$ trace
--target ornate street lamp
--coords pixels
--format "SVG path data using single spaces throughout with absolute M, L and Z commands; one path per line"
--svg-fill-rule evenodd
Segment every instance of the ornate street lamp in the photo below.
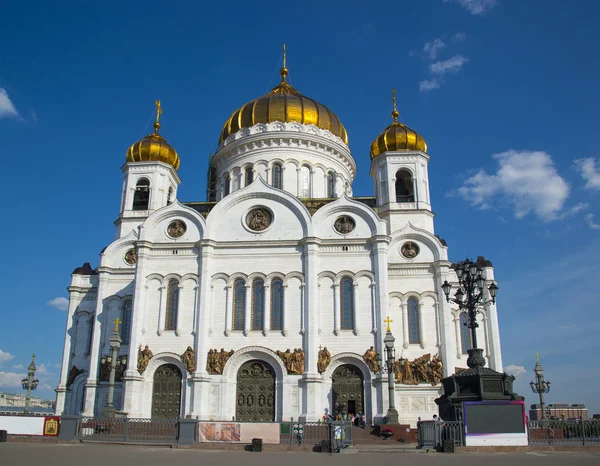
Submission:
M 458 263 L 455 271 L 458 279 L 458 286 L 453 297 L 449 297 L 453 287 L 446 279 L 442 285 L 442 288 L 448 302 L 452 302 L 458 305 L 460 310 L 467 310 L 467 326 L 471 331 L 471 336 L 472 348 L 468 350 L 469 356 L 466 363 L 470 367 L 485 366 L 485 360 L 482 355 L 483 350 L 478 348 L 476 328 L 480 325 L 477 322 L 477 314 L 480 308 L 490 304 L 495 304 L 495 300 L 498 289 L 497 284 L 493 280 L 487 289 L 490 297 L 489 300 L 485 295 L 486 278 L 483 275 L 483 269 L 474 262 L 468 259 Z
M 109 362 L 111 365 L 111 369 L 109 379 L 109 387 L 107 399 L 107 404 L 103 411 L 105 418 L 114 418 L 116 413 L 114 406 L 114 388 L 117 363 L 119 359 L 122 364 L 124 358 L 118 358 L 118 352 L 122 341 L 119 332 L 119 325 L 121 322 L 119 318 L 114 321 L 115 325 L 115 329 L 109 340 L 112 355 L 101 358 L 101 362 Z
M 389 405 L 387 413 L 387 424 L 397 424 L 399 419 L 398 412 L 395 407 L 395 385 L 394 380 L 395 350 L 394 345 L 395 339 L 392 334 L 390 324 L 393 322 L 389 316 L 384 321 L 387 325 L 387 332 L 384 341 L 386 356 L 385 364 L 382 364 L 380 356 L 377 362 L 379 366 L 379 373 L 388 373 L 388 383 Z
M 549 393 L 550 389 L 551 383 L 550 381 L 545 381 L 543 377 L 543 369 L 539 360 L 539 355 L 540 354 L 536 353 L 536 364 L 534 370 L 536 380 L 535 382 L 531 381 L 530 384 L 533 393 L 537 393 L 539 395 L 540 405 L 540 409 L 542 420 L 547 416 L 544 409 L 544 393 Z
M 35 354 L 32 354 L 32 360 L 28 367 L 28 377 L 23 379 L 22 380 L 22 388 L 27 391 L 24 413 L 27 414 L 29 413 L 29 407 L 31 395 L 31 391 L 36 389 L 40 380 L 34 379 L 36 368 L 34 361 L 35 357 Z

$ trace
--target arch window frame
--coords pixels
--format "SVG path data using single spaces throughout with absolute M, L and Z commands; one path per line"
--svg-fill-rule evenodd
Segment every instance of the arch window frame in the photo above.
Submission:
M 246 187 L 250 185 L 254 180 L 254 171 L 252 166 L 247 166 L 244 170 L 244 186 Z
M 243 279 L 239 278 L 234 281 L 233 287 L 232 314 L 232 330 L 237 331 L 244 331 L 245 321 L 246 295 L 245 282 Z
M 128 299 L 124 301 L 121 310 L 121 321 L 122 321 L 120 334 L 122 341 L 122 345 L 130 345 L 131 331 L 132 305 L 132 299 Z
M 252 296 L 251 319 L 251 330 L 264 330 L 265 301 L 265 293 L 264 280 L 258 278 L 253 280 L 252 285 Z
M 407 312 L 408 334 L 409 344 L 421 344 L 421 326 L 420 317 L 419 300 L 415 297 L 410 297 L 407 301 Z
M 275 163 L 272 167 L 271 174 L 272 181 L 271 183 L 273 187 L 279 189 L 283 189 L 282 176 L 282 167 L 279 163 Z
M 270 308 L 271 312 L 270 319 L 270 328 L 273 330 L 283 330 L 283 317 L 285 301 L 284 300 L 284 287 L 283 280 L 279 278 L 276 278 L 271 281 L 270 294 L 271 304 Z
M 327 173 L 326 183 L 327 189 L 327 198 L 335 198 L 335 187 L 336 173 L 332 171 L 331 171 Z
M 472 348 L 472 339 L 471 332 L 467 325 L 468 323 L 468 317 L 466 312 L 461 312 L 459 316 L 460 334 L 460 338 L 461 354 L 468 354 L 468 350 Z
M 413 173 L 409 170 L 405 168 L 401 168 L 395 173 L 394 187 L 395 201 L 398 203 L 402 203 L 415 202 L 415 197 L 414 178 Z M 402 191 L 399 195 L 400 182 L 402 182 L 406 191 L 406 193 Z M 406 180 L 408 180 L 408 186 L 406 186 Z M 406 176 L 402 175 L 406 174 Z
M 310 198 L 311 182 L 310 177 L 311 179 L 311 168 L 307 165 L 302 165 L 300 169 L 300 178 L 301 176 L 300 183 L 301 193 L 300 198 Z
M 146 177 L 140 177 L 136 182 L 133 198 L 132 205 L 132 211 L 138 211 L 149 210 L 150 205 L 151 185 L 150 180 Z
M 355 320 L 354 286 L 352 278 L 348 277 L 343 277 L 340 281 L 339 294 L 340 292 L 340 326 L 341 330 L 354 330 Z
M 225 197 L 231 193 L 231 176 L 228 172 L 225 177 L 224 184 L 224 189 L 223 191 Z
M 179 282 L 173 278 L 169 280 L 167 287 L 167 297 L 165 317 L 164 330 L 169 331 L 174 331 L 177 329 L 179 305 L 179 294 L 180 296 Z

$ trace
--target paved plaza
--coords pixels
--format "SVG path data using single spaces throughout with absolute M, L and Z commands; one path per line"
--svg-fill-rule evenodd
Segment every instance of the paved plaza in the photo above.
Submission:
M 0 444 L 0 465 L 5 466 L 28 465 L 63 466 L 121 466 L 138 464 L 145 466 L 186 465 L 219 466 L 238 465 L 251 466 L 283 464 L 291 466 L 343 464 L 347 466 L 361 466 L 374 461 L 383 461 L 410 462 L 411 466 L 419 465 L 462 466 L 480 466 L 483 462 L 488 466 L 504 466 L 508 464 L 539 466 L 559 466 L 575 464 L 582 466 L 600 464 L 600 451 L 582 452 L 479 453 L 444 454 L 440 453 L 357 453 L 347 452 L 332 455 L 306 452 L 270 452 L 256 453 L 237 451 L 214 451 L 135 446 L 75 444 L 48 444 L 10 443 Z

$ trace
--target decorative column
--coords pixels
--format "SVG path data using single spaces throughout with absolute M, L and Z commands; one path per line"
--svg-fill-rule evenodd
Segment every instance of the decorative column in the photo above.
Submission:
M 158 288 L 159 292 L 159 303 L 158 322 L 158 326 L 157 333 L 160 337 L 163 334 L 165 326 L 166 304 L 167 297 L 166 286 L 162 285 Z
M 282 326 L 282 332 L 284 336 L 288 336 L 288 326 L 287 328 L 288 321 L 287 312 L 288 312 L 287 308 L 288 304 L 287 299 L 288 294 L 287 290 L 288 288 L 288 284 L 284 282 L 283 287 L 283 303 Z M 301 331 L 304 335 L 303 314 L 303 310 L 301 307 Z M 301 303 L 304 295 L 304 283 L 301 286 Z
M 461 357 L 461 353 L 460 344 L 461 340 L 460 335 L 460 313 L 455 317 L 459 320 L 454 324 L 455 334 L 454 338 L 452 334 L 453 315 L 450 304 L 444 298 L 444 294 L 441 287 L 442 283 L 450 278 L 450 270 L 451 262 L 447 261 L 439 261 L 434 264 L 435 270 L 436 290 L 438 294 L 438 317 L 440 324 L 441 337 L 440 340 L 441 343 L 440 354 L 443 364 L 443 371 L 444 377 L 448 377 L 454 374 L 454 368 L 456 364 L 456 360 Z
M 358 289 L 359 283 L 357 282 L 353 282 L 353 293 L 354 315 L 354 329 L 353 331 L 354 335 L 359 335 L 360 316 L 360 312 L 361 308 L 358 301 L 359 297 Z
M 193 323 L 192 334 L 195 335 L 197 334 L 198 324 L 197 320 L 198 312 L 198 294 L 199 286 L 197 285 L 192 289 L 194 290 L 193 309 Z
M 424 349 L 426 345 L 425 338 L 425 331 L 423 323 L 424 323 L 423 312 L 423 305 L 421 301 L 419 301 L 418 309 L 419 309 L 419 320 L 420 342 L 420 346 L 423 350 Z
M 244 324 L 244 336 L 248 336 L 251 328 L 251 285 L 246 283 L 245 288 L 245 301 Z
M 456 345 L 456 354 L 458 360 L 461 356 L 462 352 L 462 347 L 461 349 L 462 342 L 460 324 L 460 315 L 459 315 L 453 319 L 455 330 L 455 335 L 457 344 Z
M 232 328 L 232 298 L 231 300 L 232 291 L 231 293 L 232 285 L 226 285 L 225 290 L 225 298 L 226 313 L 225 332 L 225 336 L 229 336 L 231 332 Z
M 498 318 L 496 303 L 489 303 L 486 307 L 488 313 L 489 337 L 489 342 L 488 350 L 490 358 L 490 367 L 499 372 L 503 372 L 502 353 L 500 342 Z M 491 267 L 486 267 L 484 270 L 486 280 L 485 293 L 487 299 L 490 300 L 489 285 L 494 279 L 494 269 Z
M 265 301 L 264 303 L 263 326 L 263 336 L 267 336 L 270 330 L 270 325 L 271 321 L 270 317 L 271 313 L 271 306 L 270 285 L 265 283 L 264 288 L 264 297 Z
M 309 174 L 310 181 L 309 188 L 309 195 L 311 198 L 315 197 L 314 194 L 314 169 L 311 168 Z
M 402 301 L 400 305 L 402 318 L 401 321 L 403 337 L 403 348 L 407 350 L 409 346 L 408 321 L 408 317 L 407 306 L 406 301 Z
M 341 308 L 339 292 L 340 283 L 334 283 L 333 286 L 334 311 L 334 333 L 336 336 L 339 335 L 341 326 Z
M 59 415 L 65 414 L 65 407 L 66 395 L 69 390 L 67 387 L 68 374 L 70 369 L 70 357 L 71 349 L 74 344 L 72 334 L 74 332 L 69 332 L 73 323 L 73 316 L 78 305 L 81 301 L 80 293 L 71 285 L 68 289 L 69 293 L 69 302 L 67 314 L 64 345 L 63 350 L 62 364 L 59 384 L 57 390 L 55 413 Z M 93 326 L 93 316 L 89 325 Z
M 181 331 L 183 311 L 182 309 L 183 305 L 183 297 L 184 287 L 181 283 L 178 287 L 178 299 L 177 312 L 176 323 L 175 336 L 181 336 Z
M 302 179 L 301 173 L 301 169 L 299 166 L 297 169 L 296 167 L 297 177 L 297 197 L 301 197 Z

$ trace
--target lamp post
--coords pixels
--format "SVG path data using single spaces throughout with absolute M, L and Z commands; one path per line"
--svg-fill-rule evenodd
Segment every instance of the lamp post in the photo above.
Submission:
M 384 321 L 387 325 L 387 330 L 386 335 L 384 338 L 384 342 L 386 355 L 385 364 L 382 364 L 381 359 L 379 359 L 378 363 L 381 373 L 388 373 L 388 383 L 389 405 L 387 413 L 387 424 L 397 424 L 399 419 L 398 412 L 395 407 L 395 383 L 394 376 L 395 354 L 395 350 L 394 345 L 395 339 L 392 334 L 390 324 L 393 322 L 389 316 Z
M 22 380 L 22 388 L 27 391 L 24 413 L 27 414 L 29 413 L 29 407 L 31 395 L 31 391 L 36 389 L 40 380 L 34 378 L 35 376 L 36 366 L 34 362 L 35 354 L 32 354 L 32 360 L 28 367 L 28 377 L 23 379 Z
M 542 420 L 545 419 L 546 414 L 544 408 L 544 393 L 549 393 L 550 389 L 551 383 L 550 381 L 545 381 L 543 377 L 543 369 L 539 360 L 539 354 L 536 353 L 536 364 L 534 370 L 536 380 L 535 382 L 531 381 L 530 384 L 533 393 L 537 393 L 539 396 L 540 405 L 540 409 Z
M 453 286 L 446 279 L 442 285 L 442 288 L 448 302 L 452 302 L 458 305 L 460 310 L 466 310 L 468 319 L 467 326 L 471 331 L 471 338 L 472 348 L 468 350 L 469 356 L 466 363 L 470 367 L 485 366 L 485 360 L 483 357 L 483 350 L 478 348 L 476 328 L 480 325 L 477 322 L 477 313 L 480 313 L 479 308 L 489 304 L 495 304 L 495 300 L 498 289 L 497 284 L 492 281 L 488 288 L 490 298 L 488 300 L 484 293 L 486 279 L 483 275 L 483 269 L 474 262 L 468 259 L 458 263 L 455 271 L 458 279 L 458 287 L 452 298 L 450 296 Z
M 109 379 L 109 386 L 107 400 L 107 404 L 103 411 L 105 418 L 114 418 L 116 413 L 114 406 L 114 388 L 118 355 L 118 352 L 122 341 L 120 336 L 118 327 L 121 322 L 118 317 L 114 322 L 115 324 L 115 329 L 109 340 L 111 349 L 111 355 L 105 359 L 112 364 Z

